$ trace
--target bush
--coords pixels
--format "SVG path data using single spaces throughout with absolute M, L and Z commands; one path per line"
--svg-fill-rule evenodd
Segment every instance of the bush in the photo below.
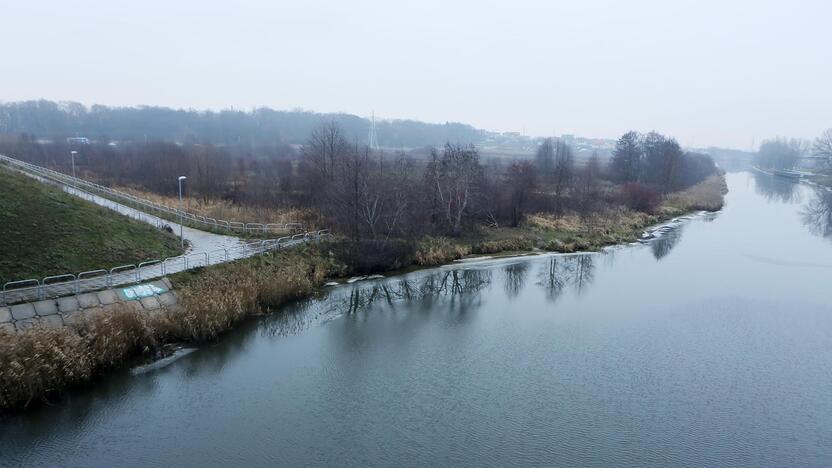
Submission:
M 647 213 L 654 213 L 658 208 L 660 201 L 660 194 L 656 191 L 642 184 L 636 183 L 625 183 L 621 189 L 621 200 L 630 209 Z
M 472 249 L 472 253 L 483 254 L 490 254 L 502 252 L 519 251 L 527 251 L 533 249 L 535 246 L 535 242 L 531 239 L 524 237 L 514 237 L 514 238 L 486 241 L 475 245 Z
M 359 241 L 344 241 L 330 244 L 337 259 L 348 266 L 351 274 L 366 274 L 399 269 L 410 265 L 414 262 L 415 248 L 412 242 L 400 240 L 361 240 Z
M 461 258 L 471 252 L 467 246 L 461 245 L 445 237 L 433 237 L 427 236 L 419 241 L 414 254 L 414 264 L 421 266 L 429 266 L 443 264 Z

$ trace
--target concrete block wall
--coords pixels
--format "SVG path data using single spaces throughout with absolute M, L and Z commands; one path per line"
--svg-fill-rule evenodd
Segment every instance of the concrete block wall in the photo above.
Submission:
M 51 327 L 61 327 L 80 323 L 92 314 L 124 305 L 128 305 L 145 312 L 152 313 L 177 306 L 177 297 L 170 282 L 166 277 L 156 281 L 70 296 L 8 306 L 0 306 L 0 331 L 18 332 L 39 324 Z

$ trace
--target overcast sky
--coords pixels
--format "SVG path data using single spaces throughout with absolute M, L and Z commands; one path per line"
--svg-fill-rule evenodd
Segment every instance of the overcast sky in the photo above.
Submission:
M 573 134 L 583 136 L 616 137 L 627 130 L 656 130 L 676 137 L 686 146 L 720 145 L 748 150 L 752 141 L 779 135 L 810 138 L 832 125 L 832 1 L 516 1 L 274 1 L 76 1 L 0 0 L 0 51 L 0 101 L 43 98 L 115 105 L 148 104 L 203 109 L 268 107 L 334 111 L 436 122 L 457 121 L 496 131 L 524 131 L 530 135 Z

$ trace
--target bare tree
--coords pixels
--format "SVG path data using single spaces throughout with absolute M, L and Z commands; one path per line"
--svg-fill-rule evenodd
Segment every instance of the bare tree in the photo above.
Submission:
M 320 176 L 325 180 L 333 180 L 339 158 L 349 151 L 349 145 L 338 124 L 332 121 L 323 124 L 313 129 L 308 142 L 304 149 L 304 154 L 308 159 L 317 169 Z
M 588 234 L 592 232 L 594 227 L 593 218 L 601 204 L 600 182 L 600 171 L 601 173 L 600 160 L 596 151 L 579 173 L 575 187 L 578 213 L 587 229 Z
M 554 171 L 555 150 L 553 142 L 551 138 L 546 138 L 537 149 L 535 163 L 540 173 L 545 177 L 549 178 Z
M 556 146 L 555 157 L 555 163 L 553 176 L 555 205 L 555 214 L 560 217 L 563 213 L 564 207 L 563 199 L 572 182 L 574 170 L 574 159 L 571 147 L 564 142 L 559 141 Z
M 389 175 L 385 183 L 385 189 L 389 200 L 387 209 L 383 220 L 386 228 L 386 239 L 395 234 L 410 234 L 414 227 L 413 223 L 407 223 L 406 215 L 411 222 L 420 219 L 417 207 L 411 202 L 416 199 L 414 174 L 415 170 L 413 163 L 402 150 L 397 156 L 392 168 L 385 173 Z
M 536 188 L 537 182 L 537 172 L 535 167 L 530 161 L 519 161 L 511 164 L 506 173 L 505 178 L 510 190 L 511 216 L 511 227 L 518 227 L 526 211 L 530 196 Z
M 479 162 L 479 154 L 473 145 L 465 146 L 446 144 L 441 157 L 434 153 L 426 171 L 426 180 L 432 193 L 432 198 L 451 234 L 457 236 L 461 233 L 463 219 L 474 210 L 472 206 L 478 187 L 478 182 L 481 177 L 482 169 Z
M 813 147 L 813 155 L 823 158 L 824 165 L 828 168 L 832 168 L 832 128 L 824 131 L 815 141 Z

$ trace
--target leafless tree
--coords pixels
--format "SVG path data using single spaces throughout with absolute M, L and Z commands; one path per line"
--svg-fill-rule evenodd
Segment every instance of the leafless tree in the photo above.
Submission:
M 593 219 L 601 204 L 600 181 L 601 170 L 600 161 L 596 151 L 590 158 L 586 164 L 579 172 L 575 186 L 577 209 L 579 215 L 587 228 L 588 233 L 592 233 L 594 225 Z
M 511 220 L 511 226 L 516 228 L 520 224 L 527 208 L 529 202 L 529 198 L 536 188 L 537 182 L 537 172 L 535 167 L 530 161 L 519 161 L 511 164 L 508 169 L 505 176 L 510 192 Z
M 479 155 L 475 147 L 446 144 L 440 158 L 435 150 L 426 172 L 426 180 L 432 193 L 432 199 L 439 211 L 448 229 L 452 235 L 458 236 L 461 232 L 463 219 L 473 211 L 473 203 L 478 191 L 478 182 L 482 175 L 482 169 L 479 162 Z
M 813 155 L 823 158 L 824 165 L 828 168 L 832 168 L 832 128 L 831 128 L 824 131 L 815 141 L 813 147 Z
M 572 182 L 574 170 L 574 159 L 571 147 L 564 142 L 559 141 L 556 146 L 555 157 L 555 163 L 553 176 L 555 205 L 555 214 L 560 217 L 564 210 L 564 197 Z
M 545 177 L 550 177 L 554 170 L 555 151 L 553 142 L 551 138 L 546 138 L 537 149 L 535 161 L 537 167 L 541 175 Z
M 331 180 L 334 178 L 337 165 L 339 158 L 348 152 L 350 146 L 337 123 L 331 121 L 323 124 L 313 129 L 308 142 L 304 149 L 304 155 L 316 168 L 322 179 Z

